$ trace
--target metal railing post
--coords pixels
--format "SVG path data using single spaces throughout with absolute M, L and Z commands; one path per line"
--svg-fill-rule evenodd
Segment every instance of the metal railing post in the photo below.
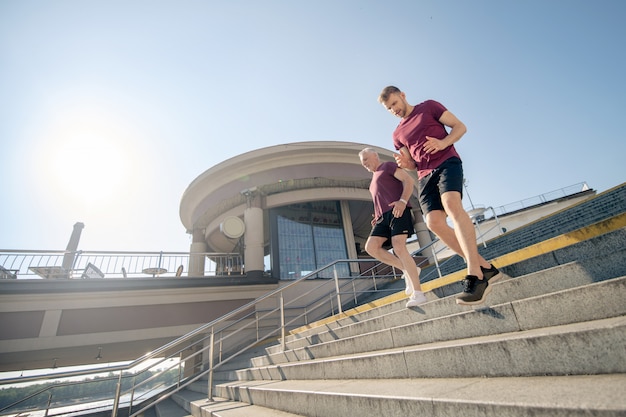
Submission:
M 209 361 L 209 365 L 208 388 L 208 400 L 213 402 L 213 394 L 212 390 L 214 371 L 214 329 L 212 326 L 211 331 L 210 338 Z
M 121 389 L 122 384 L 123 370 L 120 370 L 120 376 L 119 376 L 115 394 L 114 402 L 111 415 L 112 417 L 116 417 L 118 411 L 120 399 Z
M 136 374 L 132 379 L 132 384 L 131 395 L 128 410 L 128 415 L 129 417 L 132 413 L 132 410 L 135 392 L 136 378 Z
M 497 226 L 498 227 L 499 235 L 501 235 L 504 233 L 500 224 L 500 222 L 496 213 L 493 207 L 489 207 L 491 210 Z
M 284 298 L 283 293 L 281 290 L 279 299 L 280 301 L 280 308 L 281 330 L 281 349 L 284 353 L 286 344 L 285 341 L 285 319 L 284 302 Z
M 181 381 L 183 377 L 183 371 L 184 373 L 183 364 L 183 352 L 180 352 L 179 355 L 178 367 L 178 371 L 177 386 L 180 386 Z
M 439 264 L 437 257 L 437 253 L 435 252 L 434 245 L 430 247 L 433 254 L 433 258 L 435 262 L 435 264 L 438 274 L 438 275 L 441 279 L 442 276 Z
M 219 349 L 218 358 L 220 362 L 222 361 L 224 345 L 224 335 L 223 331 L 220 331 L 219 342 Z
M 335 283 L 336 294 L 338 306 L 338 314 L 342 314 L 341 296 L 339 286 L 338 275 L 337 271 L 336 266 L 333 266 L 333 270 Z
M 52 392 L 49 392 L 48 395 L 49 395 L 47 403 L 45 412 L 44 417 L 47 417 L 49 412 L 50 407 L 52 398 Z M 22 413 L 18 413 L 18 417 L 20 414 Z
M 488 247 L 487 246 L 485 241 L 480 227 L 478 221 L 476 221 L 475 225 L 478 232 L 478 238 L 482 243 L 484 248 Z

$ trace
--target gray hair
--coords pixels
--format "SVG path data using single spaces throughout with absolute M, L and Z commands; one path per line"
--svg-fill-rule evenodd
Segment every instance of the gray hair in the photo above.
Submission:
M 365 148 L 358 153 L 359 157 L 361 157 L 365 154 L 370 154 L 370 153 L 378 155 L 378 152 L 373 148 L 371 147 L 367 147 Z

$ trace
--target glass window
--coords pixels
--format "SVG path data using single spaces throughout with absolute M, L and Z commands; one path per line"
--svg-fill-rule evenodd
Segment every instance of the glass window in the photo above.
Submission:
M 338 259 L 347 259 L 346 245 L 338 201 L 322 201 L 317 202 L 295 204 L 270 210 L 270 220 L 272 227 L 271 257 L 273 274 L 281 279 L 297 279 Z M 340 274 L 348 274 L 348 269 L 347 265 L 341 265 Z M 321 276 L 331 278 L 333 271 L 327 271 Z

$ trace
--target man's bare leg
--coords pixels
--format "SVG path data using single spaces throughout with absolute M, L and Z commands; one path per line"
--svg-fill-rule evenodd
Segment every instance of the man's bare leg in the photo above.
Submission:
M 407 235 L 397 235 L 392 237 L 392 245 L 395 254 L 402 264 L 402 270 L 405 271 L 412 284 L 415 291 L 421 291 L 421 286 L 419 278 L 420 270 L 416 265 L 414 260 L 408 251 L 406 244 Z
M 473 235 L 473 241 L 470 235 L 471 244 L 468 247 L 473 247 L 478 264 L 478 271 L 471 270 L 469 259 L 461 245 L 457 236 L 457 229 L 462 229 L 463 224 L 456 226 L 455 218 L 451 216 L 452 221 L 455 225 L 454 229 L 450 227 L 446 221 L 448 215 L 443 211 L 438 210 L 427 213 L 426 220 L 428 228 L 439 237 L 440 240 L 453 251 L 460 256 L 466 261 L 468 268 L 468 274 L 475 275 L 482 279 L 481 266 L 486 269 L 490 268 L 491 264 L 480 255 L 477 251 L 474 227 L 466 212 L 463 210 L 466 215 L 469 222 L 470 234 Z M 467 236 L 461 231 L 460 236 Z M 467 223 L 463 226 L 467 227 Z M 450 193 L 445 193 L 445 195 Z
M 387 239 L 383 237 L 373 236 L 369 237 L 365 245 L 365 249 L 367 253 L 376 259 L 384 263 L 407 273 L 408 277 L 413 285 L 413 289 L 420 291 L 419 273 L 415 264 L 406 247 L 406 243 L 403 245 L 398 245 L 395 239 L 405 239 L 402 241 L 406 242 L 407 235 L 400 235 L 392 237 L 392 244 L 394 247 L 394 252 L 397 253 L 397 248 L 404 246 L 404 250 L 410 259 L 414 269 L 410 271 L 406 269 L 403 261 L 397 256 L 384 249 L 382 246 Z M 407 262 L 409 268 L 411 268 L 411 264 Z
M 387 239 L 383 237 L 375 236 L 370 236 L 366 242 L 365 247 L 366 252 L 373 257 L 378 260 L 384 263 L 400 270 L 403 270 L 403 265 L 399 258 L 383 248 L 383 245 Z
M 461 194 L 455 191 L 452 191 L 442 194 L 442 202 L 447 213 L 450 217 L 453 223 L 456 237 L 467 264 L 468 274 L 476 276 L 482 280 L 483 274 L 480 268 L 480 260 L 477 248 L 475 231 L 474 226 L 469 216 L 462 206 L 461 198 Z
M 454 226 L 452 235 L 447 234 L 446 238 L 450 240 L 451 245 L 455 245 L 454 240 L 451 236 L 456 237 L 456 246 L 450 246 L 459 248 L 467 264 L 468 273 L 463 281 L 464 291 L 456 297 L 457 304 L 466 305 L 474 305 L 483 303 L 491 288 L 488 282 L 498 276 L 499 271 L 488 263 L 479 255 L 476 243 L 476 235 L 472 221 L 462 206 L 460 192 L 451 191 L 442 194 L 442 201 L 445 211 L 450 217 Z M 445 221 L 445 217 L 439 210 L 431 219 L 440 232 L 445 234 L 446 230 L 442 225 Z

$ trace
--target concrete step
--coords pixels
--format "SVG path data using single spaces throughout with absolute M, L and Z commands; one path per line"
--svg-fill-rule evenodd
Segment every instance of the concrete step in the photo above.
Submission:
M 200 380 L 190 384 L 185 388 L 188 390 L 194 392 L 203 394 L 206 397 L 208 397 L 208 382 L 205 380 Z M 214 380 L 214 384 L 220 384 L 225 382 L 232 381 L 232 379 L 221 379 L 219 380 Z
M 155 407 L 153 407 L 146 410 L 142 413 L 141 412 L 140 417 L 157 417 L 156 410 L 155 412 Z
M 214 388 L 214 397 L 213 401 L 208 401 L 208 386 L 206 381 L 189 384 L 187 388 L 176 395 L 187 396 L 188 392 L 192 392 L 196 395 L 200 394 L 200 399 L 191 399 L 188 409 L 193 416 L 236 417 L 281 417 L 300 416 L 300 414 L 295 414 L 283 412 L 254 405 L 246 404 L 239 402 L 217 397 L 217 392 Z M 231 380 L 215 381 L 214 386 L 231 383 L 232 379 Z
M 419 377 L 438 378 L 496 376 L 569 375 L 611 373 L 626 372 L 626 316 L 501 334 L 435 342 L 418 345 L 324 358 L 251 368 L 235 372 L 240 380 L 285 380 L 369 378 L 415 378 Z
M 213 383 L 214 385 L 236 379 L 234 371 L 253 366 L 251 359 L 264 354 L 267 347 L 275 343 L 274 341 L 270 342 L 265 342 L 248 350 L 241 353 L 232 359 L 216 367 L 213 376 Z M 207 395 L 208 389 L 208 375 L 206 375 L 199 380 L 189 385 L 187 389 L 194 392 L 202 393 Z
M 243 403 L 236 401 L 232 401 L 222 398 L 214 398 L 213 401 L 194 401 L 191 406 L 195 416 L 210 417 L 301 417 L 309 414 L 295 414 L 288 412 L 268 408 L 257 405 Z
M 278 344 L 265 348 L 265 354 L 250 359 L 251 367 L 237 370 L 235 366 L 220 375 L 226 379 L 240 379 L 217 385 L 213 395 L 229 399 L 228 408 L 241 409 L 252 405 L 308 416 L 468 416 L 626 416 L 626 348 L 626 269 L 624 245 L 601 244 L 607 237 L 602 237 L 597 245 L 585 242 L 587 249 L 568 248 L 502 268 L 508 274 L 495 284 L 485 305 L 470 307 L 456 305 L 453 283 L 444 291 L 428 292 L 429 302 L 417 308 L 405 309 L 406 297 L 402 292 L 355 309 L 335 320 L 330 319 L 294 330 L 287 338 L 285 353 Z
M 259 381 L 240 382 L 220 389 L 244 405 L 249 403 L 288 412 L 296 413 L 306 409 L 306 416 L 325 417 L 406 416 L 520 417 L 537 416 L 564 417 L 593 416 L 611 417 L 625 416 L 626 398 L 623 393 L 626 383 L 626 374 L 611 375 L 545 376 L 506 378 L 446 378 L 380 379 L 370 380 L 362 378 L 358 379 L 321 380 Z
M 189 412 L 182 407 L 172 398 L 168 398 L 156 404 L 156 405 L 150 409 L 153 410 L 157 417 L 193 417 L 190 412 Z
M 261 366 L 378 350 L 449 340 L 497 334 L 626 315 L 626 277 L 611 280 L 515 301 L 477 310 L 469 310 L 424 320 L 419 319 L 409 324 L 394 326 L 393 318 L 417 315 L 415 311 L 409 310 L 403 313 L 390 314 L 378 320 L 374 319 L 350 326 L 345 332 L 324 332 L 332 340 L 317 343 L 309 336 L 310 344 L 303 347 L 257 357 L 251 360 L 254 366 Z M 450 300 L 441 300 L 423 305 L 423 310 L 430 310 L 429 306 L 435 303 L 443 303 L 450 304 Z M 338 340 L 342 333 L 347 335 Z M 325 336 L 320 336 L 319 340 L 324 340 Z M 358 335 L 350 336 L 353 332 Z
M 437 298 L 430 292 L 426 294 L 430 301 L 441 301 L 437 303 L 431 303 L 412 309 L 405 309 L 405 296 L 400 296 L 398 300 L 382 307 L 366 310 L 338 320 L 330 322 L 289 335 L 286 339 L 286 348 L 291 349 L 302 348 L 314 344 L 374 331 L 381 328 L 389 328 L 392 322 L 395 326 L 457 313 L 458 312 L 484 309 L 489 306 L 540 295 L 552 292 L 576 287 L 597 281 L 597 277 L 591 276 L 587 267 L 579 262 L 572 262 L 567 264 L 554 267 L 513 279 L 505 275 L 493 285 L 493 289 L 484 305 L 475 307 L 457 305 L 454 296 Z M 281 351 L 280 344 L 268 348 L 267 353 L 276 353 Z M 608 275 L 606 279 L 614 277 Z
M 255 346 L 239 354 L 235 357 L 231 359 L 224 363 L 220 364 L 216 368 L 216 374 L 219 372 L 227 372 L 236 369 L 241 369 L 242 367 L 251 366 L 251 359 L 258 356 L 266 354 L 267 350 L 268 349 L 276 344 L 275 340 L 265 342 L 261 343 L 257 346 Z
M 184 389 L 175 393 L 170 397 L 156 404 L 144 413 L 144 417 L 155 415 L 158 417 L 194 417 L 192 410 L 191 403 L 195 401 L 202 401 L 207 399 L 208 397 L 206 393 L 206 383 L 204 393 Z M 198 417 L 200 414 L 196 414 Z
M 298 417 L 303 415 L 271 409 L 256 405 L 247 404 L 222 398 L 215 398 L 210 402 L 206 393 L 206 384 L 205 387 L 204 394 L 185 389 L 174 394 L 171 399 L 164 400 L 148 411 L 154 410 L 157 417 L 192 417 L 196 416 L 225 417 Z
M 216 396 L 235 401 L 243 408 L 251 404 L 280 411 L 310 416 L 469 416 L 626 416 L 626 348 L 626 278 L 623 245 L 612 251 L 603 246 L 600 255 L 592 250 L 578 261 L 546 268 L 540 266 L 507 268 L 527 271 L 526 275 L 505 277 L 495 284 L 486 305 L 474 307 L 458 306 L 453 295 L 443 296 L 428 292 L 429 302 L 417 308 L 405 309 L 405 294 L 397 294 L 375 304 L 377 308 L 360 307 L 336 320 L 324 320 L 323 324 L 297 329 L 287 339 L 285 352 L 277 345 L 268 347 L 265 354 L 251 359 L 251 368 L 227 371 L 224 378 L 240 380 L 220 384 L 214 388 Z

